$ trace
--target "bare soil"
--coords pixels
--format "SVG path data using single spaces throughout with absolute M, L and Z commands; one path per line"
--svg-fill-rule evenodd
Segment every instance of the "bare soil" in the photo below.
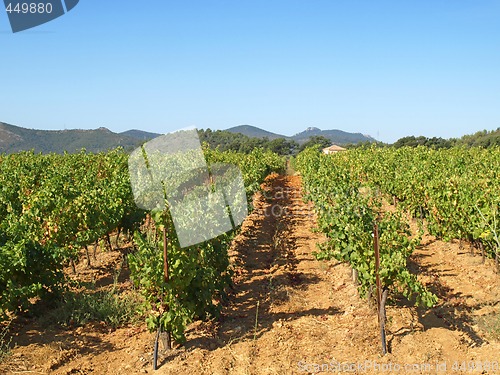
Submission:
M 429 374 L 470 373 L 500 373 L 500 369 L 494 370 L 454 368 L 454 364 L 484 365 L 488 362 L 500 362 L 500 343 L 481 329 L 477 322 L 481 316 L 500 312 L 500 279 L 489 259 L 484 265 L 480 256 L 471 256 L 468 247 L 462 249 L 456 242 L 445 243 L 425 234 L 422 244 L 412 256 L 409 267 L 419 275 L 419 279 L 440 297 L 438 306 L 427 310 L 413 307 L 403 299 L 393 295 L 387 310 L 387 334 L 390 353 L 382 357 L 376 311 L 360 298 L 347 265 L 334 261 L 316 261 L 313 255 L 317 244 L 326 240 L 322 234 L 314 232 L 315 218 L 310 205 L 303 203 L 299 176 L 273 176 L 267 180 L 265 192 L 254 199 L 255 209 L 244 222 L 241 232 L 234 240 L 230 252 L 235 271 L 234 288 L 218 322 L 195 322 L 188 328 L 186 344 L 163 354 L 158 374 L 236 374 L 393 373 Z M 18 319 L 12 328 L 14 347 L 11 354 L 0 366 L 0 374 L 135 374 L 152 373 L 152 356 L 154 335 L 146 331 L 144 324 L 111 330 L 99 322 L 80 327 L 63 327 L 41 328 L 37 320 Z M 80 277 L 95 280 L 103 287 L 113 282 L 113 271 L 119 267 L 121 256 L 120 251 L 99 252 L 90 269 L 81 264 L 77 267 Z M 123 289 L 132 288 L 125 269 L 118 280 Z

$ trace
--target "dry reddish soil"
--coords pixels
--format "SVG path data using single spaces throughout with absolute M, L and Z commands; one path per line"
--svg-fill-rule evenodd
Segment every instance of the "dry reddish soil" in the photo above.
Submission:
M 254 199 L 255 209 L 244 222 L 241 232 L 235 239 L 230 252 L 235 270 L 234 288 L 230 295 L 230 301 L 219 322 L 195 322 L 188 328 L 186 345 L 162 354 L 158 374 L 261 374 L 366 373 L 457 374 L 467 372 L 452 368 L 455 361 L 481 363 L 500 361 L 500 343 L 481 329 L 477 321 L 480 316 L 500 312 L 500 279 L 490 260 L 483 264 L 480 256 L 471 256 L 467 247 L 462 250 L 458 243 L 445 243 L 425 234 L 422 244 L 412 256 L 410 268 L 419 274 L 419 279 L 440 297 L 436 308 L 426 310 L 413 307 L 400 298 L 393 298 L 387 309 L 387 334 L 390 353 L 385 356 L 381 355 L 376 311 L 359 297 L 348 266 L 334 261 L 316 261 L 312 253 L 316 250 L 316 244 L 325 241 L 324 235 L 313 231 L 315 219 L 310 206 L 302 202 L 299 176 L 275 176 L 268 179 L 265 192 Z M 111 330 L 97 322 L 76 328 L 57 328 L 41 329 L 36 320 L 15 321 L 13 329 L 15 347 L 0 367 L 0 374 L 135 374 L 152 373 L 152 355 L 154 335 L 146 331 L 143 324 Z M 120 262 L 120 252 L 98 252 L 97 259 L 89 270 L 78 264 L 79 277 L 95 279 L 104 287 L 112 281 L 113 272 Z M 131 288 L 125 269 L 120 278 L 120 288 Z M 476 370 L 471 373 L 500 373 L 500 370 Z

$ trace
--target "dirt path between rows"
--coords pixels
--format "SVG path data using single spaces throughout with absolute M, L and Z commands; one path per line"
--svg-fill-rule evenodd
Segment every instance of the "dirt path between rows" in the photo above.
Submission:
M 241 232 L 234 240 L 230 253 L 235 269 L 234 287 L 220 321 L 215 323 L 194 323 L 189 328 L 185 345 L 162 356 L 160 370 L 153 372 L 151 362 L 154 336 L 144 330 L 143 326 L 123 328 L 110 332 L 97 324 L 66 330 L 58 329 L 42 330 L 33 322 L 20 331 L 16 339 L 18 346 L 0 368 L 0 373 L 79 374 L 218 374 L 397 373 L 432 374 L 465 373 L 451 369 L 455 361 L 500 362 L 500 343 L 487 335 L 476 322 L 478 316 L 500 311 L 500 281 L 491 264 L 481 264 L 480 256 L 473 257 L 454 243 L 444 243 L 426 235 L 423 244 L 412 257 L 411 268 L 419 273 L 419 278 L 441 298 L 437 307 L 426 311 L 409 306 L 397 298 L 387 310 L 389 354 L 381 357 L 376 313 L 359 297 L 348 266 L 335 261 L 319 262 L 312 256 L 317 244 L 326 240 L 322 234 L 313 232 L 315 221 L 311 206 L 303 202 L 299 176 L 276 176 L 268 179 L 266 191 L 254 199 L 255 209 L 244 222 Z M 500 369 L 476 373 L 500 373 Z

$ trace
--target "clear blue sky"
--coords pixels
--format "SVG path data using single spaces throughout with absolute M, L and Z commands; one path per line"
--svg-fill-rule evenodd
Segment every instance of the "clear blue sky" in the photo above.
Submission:
M 78 6 L 61 18 L 29 31 L 12 34 L 5 11 L 0 11 L 0 121 L 31 128 L 50 129 L 107 127 L 116 133 L 133 128 L 162 133 L 193 125 L 202 128 L 222 129 L 242 124 L 249 124 L 289 136 L 311 126 L 369 134 L 390 143 L 405 135 L 454 137 L 484 129 L 492 130 L 500 126 L 500 1 L 443 0 L 307 0 L 99 1 L 81 0 Z

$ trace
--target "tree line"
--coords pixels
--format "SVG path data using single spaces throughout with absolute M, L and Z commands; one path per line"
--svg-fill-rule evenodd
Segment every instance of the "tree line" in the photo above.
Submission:
M 303 143 L 299 143 L 292 139 L 282 138 L 270 139 L 266 137 L 262 138 L 250 137 L 240 133 L 234 133 L 222 130 L 199 130 L 200 142 L 208 144 L 211 149 L 218 149 L 221 151 L 234 151 L 242 153 L 249 153 L 256 148 L 262 148 L 283 156 L 295 155 L 307 148 L 313 146 L 319 149 L 327 147 L 335 143 L 323 136 L 313 136 Z M 500 146 L 500 128 L 490 131 L 486 130 L 480 131 L 470 135 L 465 135 L 460 138 L 455 138 L 445 139 L 440 137 L 408 136 L 402 137 L 392 144 L 377 142 L 375 144 L 381 147 L 387 147 L 391 146 L 397 148 L 423 146 L 434 149 L 447 149 L 458 146 L 487 148 L 489 147 Z M 346 148 L 355 148 L 368 146 L 375 142 L 363 142 L 355 144 L 343 144 L 342 146 Z

